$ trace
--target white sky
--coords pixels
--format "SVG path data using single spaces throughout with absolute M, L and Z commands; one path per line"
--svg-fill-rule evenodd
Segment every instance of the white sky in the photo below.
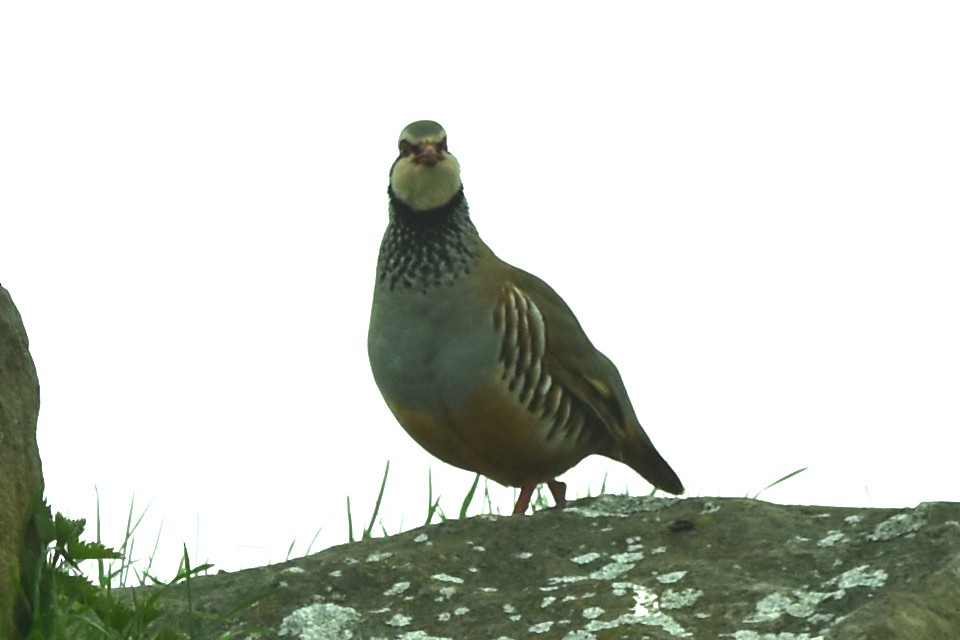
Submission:
M 400 129 L 414 119 L 441 121 L 461 165 L 474 221 L 501 257 L 542 276 L 568 300 L 593 340 L 619 365 L 643 425 L 694 495 L 751 495 L 790 470 L 811 469 L 762 496 L 780 502 L 891 506 L 960 499 L 956 467 L 960 412 L 960 221 L 960 12 L 954 3 L 604 3 L 605 8 L 568 3 L 485 3 L 475 12 L 456 5 L 266 2 L 3 3 L 0 20 L 0 282 L 10 291 L 26 323 L 43 390 L 39 437 L 49 499 L 56 510 L 94 520 L 95 486 L 101 494 L 104 540 L 118 545 L 131 498 L 150 507 L 134 555 L 146 555 L 163 521 L 157 570 L 172 573 L 183 542 L 223 570 L 252 566 L 300 554 L 322 526 L 316 549 L 346 541 L 346 496 L 360 523 L 370 516 L 385 462 L 392 461 L 383 514 L 388 532 L 421 524 L 426 513 L 428 468 L 444 509 L 454 514 L 473 477 L 421 452 L 386 411 L 368 370 L 365 340 L 377 250 L 386 219 L 386 180 Z M 574 496 L 597 491 L 606 472 L 608 489 L 646 493 L 650 487 L 624 466 L 594 457 L 564 476 Z M 494 498 L 508 511 L 513 492 L 491 484 Z

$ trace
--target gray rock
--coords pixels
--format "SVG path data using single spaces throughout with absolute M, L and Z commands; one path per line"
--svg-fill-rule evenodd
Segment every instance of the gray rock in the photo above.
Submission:
M 34 511 L 42 497 L 43 483 L 36 433 L 39 404 L 39 385 L 34 365 L 28 349 L 28 340 L 18 311 L 6 290 L 0 285 L 0 638 L 18 639 L 26 636 L 31 612 L 26 608 L 21 588 L 21 571 L 31 569 L 25 565 L 37 562 L 40 552 L 35 534 L 30 527 Z
M 484 639 L 493 640 L 534 638 L 576 640 L 623 638 L 658 639 L 679 638 L 753 640 L 960 639 L 960 503 L 924 503 L 914 509 L 866 509 L 779 505 L 745 499 L 669 499 L 604 496 L 576 501 L 564 510 L 543 511 L 527 517 L 482 516 L 429 526 L 386 538 L 340 546 L 283 564 L 195 579 L 191 585 L 195 614 L 168 616 L 186 626 L 190 621 L 210 637 L 232 629 L 238 639 Z M 174 609 L 183 609 L 184 589 L 173 589 Z

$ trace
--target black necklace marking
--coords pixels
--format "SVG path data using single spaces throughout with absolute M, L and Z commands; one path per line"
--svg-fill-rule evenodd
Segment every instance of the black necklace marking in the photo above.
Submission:
M 415 211 L 398 199 L 391 189 L 387 188 L 390 199 L 390 220 L 381 245 L 378 263 L 378 284 L 392 290 L 399 288 L 419 290 L 424 293 L 432 287 L 451 285 L 469 272 L 478 259 L 482 243 L 476 229 L 470 219 L 468 207 L 462 188 L 446 205 L 426 211 Z

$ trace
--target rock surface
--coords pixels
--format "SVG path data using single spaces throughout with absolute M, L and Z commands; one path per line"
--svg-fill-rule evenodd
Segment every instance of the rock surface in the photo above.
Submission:
M 7 291 L 0 285 L 0 638 L 18 639 L 25 634 L 29 612 L 23 610 L 20 594 L 20 572 L 24 554 L 39 554 L 39 549 L 25 548 L 32 544 L 24 535 L 43 490 L 41 467 L 36 438 L 36 431 L 39 406 L 39 386 L 34 364 L 29 352 L 27 336 L 20 316 Z
M 425 527 L 387 538 L 340 546 L 283 564 L 195 579 L 191 586 L 195 614 L 168 616 L 208 637 L 231 630 L 237 639 L 490 639 L 659 639 L 676 638 L 758 640 L 870 639 L 960 639 L 960 503 L 925 503 L 914 509 L 864 509 L 779 505 L 745 499 L 670 499 L 603 496 L 525 517 L 482 516 Z M 183 586 L 173 589 L 174 609 L 182 608 Z

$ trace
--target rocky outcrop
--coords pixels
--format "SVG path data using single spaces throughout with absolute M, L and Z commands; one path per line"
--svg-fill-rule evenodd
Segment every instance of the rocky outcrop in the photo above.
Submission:
M 21 573 L 34 569 L 40 552 L 35 534 L 30 528 L 35 508 L 39 505 L 43 490 L 41 467 L 36 438 L 36 431 L 39 406 L 39 385 L 34 365 L 28 349 L 28 340 L 20 316 L 7 291 L 0 285 L 0 638 L 18 639 L 26 636 L 31 615 L 21 587 Z
M 196 579 L 191 584 L 194 616 L 183 613 L 183 586 L 174 589 L 176 615 L 167 618 L 212 638 L 231 630 L 235 638 L 251 640 L 404 639 L 543 639 L 676 638 L 755 640 L 960 639 L 960 503 L 928 503 L 913 509 L 865 509 L 779 505 L 744 499 L 670 499 L 603 496 L 525 517 L 481 516 L 429 526 L 386 538 L 346 545 L 283 564 Z

